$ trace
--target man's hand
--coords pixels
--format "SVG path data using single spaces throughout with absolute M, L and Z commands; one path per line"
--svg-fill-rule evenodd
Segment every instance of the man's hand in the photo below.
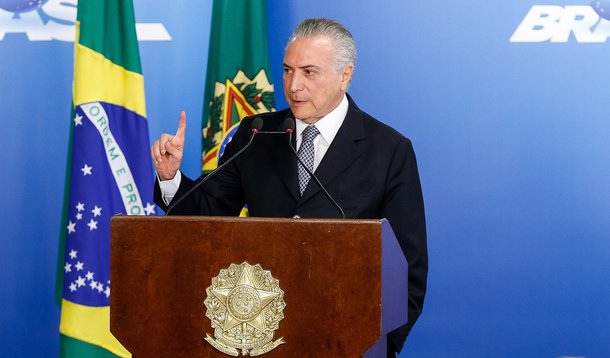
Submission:
M 186 119 L 186 115 L 183 110 L 180 115 L 179 125 L 175 135 L 162 134 L 159 140 L 155 141 L 151 148 L 151 154 L 155 168 L 160 179 L 161 180 L 169 180 L 174 178 L 180 167 L 182 159 L 185 139 Z

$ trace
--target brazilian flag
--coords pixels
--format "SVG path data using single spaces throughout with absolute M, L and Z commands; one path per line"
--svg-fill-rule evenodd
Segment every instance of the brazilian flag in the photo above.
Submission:
M 267 23 L 266 0 L 214 0 L 206 79 L 202 130 L 203 138 L 202 171 L 207 172 L 216 168 L 225 146 L 230 140 L 242 118 L 258 113 L 275 111 L 272 77 L 270 69 L 267 39 Z
M 150 215 L 156 213 L 152 198 L 153 172 L 150 158 L 148 128 L 145 108 L 144 87 L 135 28 L 132 0 L 84 0 L 78 2 L 74 59 L 73 105 L 71 123 L 71 138 L 68 159 L 63 221 L 58 272 L 58 297 L 61 303 L 61 340 L 60 357 L 128 357 L 132 355 L 110 334 L 109 321 L 111 284 L 110 279 L 110 217 L 115 214 Z

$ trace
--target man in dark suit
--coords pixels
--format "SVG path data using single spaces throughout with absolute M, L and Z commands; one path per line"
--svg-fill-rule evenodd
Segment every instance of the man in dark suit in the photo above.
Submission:
M 408 324 L 392 332 L 388 340 L 388 357 L 400 351 L 408 334 L 421 312 L 426 289 L 428 262 L 423 201 L 416 161 L 411 142 L 399 133 L 360 110 L 346 92 L 352 78 L 356 55 L 355 44 L 349 31 L 335 21 L 324 19 L 310 19 L 302 22 L 291 37 L 284 56 L 284 92 L 290 109 L 259 115 L 263 120 L 262 131 L 284 131 L 286 118 L 296 118 L 296 134 L 290 144 L 286 135 L 259 135 L 242 155 L 177 204 L 171 213 L 186 215 L 237 215 L 246 203 L 251 216 L 325 218 L 342 216 L 298 162 L 289 145 L 297 146 L 299 159 L 313 171 L 344 211 L 347 218 L 388 218 L 408 262 L 409 300 L 409 315 Z M 151 152 L 158 175 L 154 200 L 165 211 L 173 199 L 181 197 L 193 186 L 193 181 L 180 173 L 186 118 L 183 111 L 176 136 L 164 134 L 152 147 Z M 243 120 L 221 159 L 221 163 L 245 146 L 249 139 L 253 117 Z

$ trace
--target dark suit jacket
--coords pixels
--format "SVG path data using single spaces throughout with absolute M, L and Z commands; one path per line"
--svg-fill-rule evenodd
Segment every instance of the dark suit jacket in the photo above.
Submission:
M 349 107 L 346 118 L 315 173 L 331 195 L 343 209 L 348 218 L 388 218 L 408 261 L 409 301 L 409 323 L 392 333 L 389 338 L 389 348 L 399 352 L 409 332 L 422 310 L 426 286 L 428 265 L 426 235 L 423 202 L 415 155 L 410 141 L 399 133 L 360 110 L 348 95 Z M 248 149 L 243 154 L 177 205 L 171 212 L 177 215 L 200 215 L 233 216 L 238 215 L 242 207 L 247 203 L 250 216 L 273 217 L 335 218 L 341 216 L 312 179 L 301 198 L 298 191 L 297 162 L 289 147 L 287 135 L 259 134 Z M 240 127 L 227 147 L 222 159 L 229 158 L 248 142 L 253 117 L 243 119 Z M 263 119 L 263 131 L 283 131 L 285 118 L 293 114 L 287 109 L 282 111 L 258 115 Z M 175 198 L 179 198 L 193 185 L 193 181 L 184 176 Z M 162 201 L 158 184 L 155 189 L 155 201 L 163 210 L 167 207 Z

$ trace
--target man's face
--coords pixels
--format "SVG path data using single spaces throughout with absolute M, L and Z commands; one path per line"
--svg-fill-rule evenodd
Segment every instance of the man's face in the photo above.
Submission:
M 334 109 L 339 105 L 348 86 L 353 72 L 353 65 L 349 65 L 338 74 L 335 67 L 336 50 L 331 40 L 323 35 L 311 38 L 294 40 L 287 48 L 284 59 L 284 72 L 283 77 L 285 97 L 295 117 L 304 121 L 309 124 L 315 123 Z

